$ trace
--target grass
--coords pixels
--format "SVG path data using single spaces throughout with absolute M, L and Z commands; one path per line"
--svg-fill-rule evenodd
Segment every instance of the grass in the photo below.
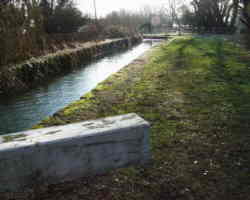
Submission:
M 174 40 L 169 44 L 164 44 L 126 68 L 114 75 L 85 97 L 41 123 L 39 127 L 64 124 L 90 119 L 135 112 L 151 123 L 152 127 L 151 139 L 153 156 L 153 163 L 149 166 L 133 167 L 113 171 L 104 176 L 89 178 L 65 185 L 52 187 L 50 192 L 45 195 L 43 199 L 59 199 L 75 197 L 77 199 L 112 199 L 117 200 L 124 199 L 128 200 L 139 199 L 149 200 L 178 199 L 192 200 L 197 199 L 211 200 L 226 199 L 231 200 L 250 199 L 250 135 L 250 57 L 247 51 L 225 40 L 211 37 L 187 37 Z

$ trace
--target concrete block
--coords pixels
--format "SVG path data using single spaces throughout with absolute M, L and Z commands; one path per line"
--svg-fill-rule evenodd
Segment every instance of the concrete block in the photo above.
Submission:
M 15 192 L 31 189 L 35 186 L 54 184 L 91 175 L 102 174 L 110 170 L 136 164 L 143 164 L 147 162 L 151 159 L 149 140 L 149 124 L 137 115 L 132 113 L 125 115 L 83 122 L 64 126 L 60 126 L 22 132 L 8 135 L 0 136 L 0 193 Z

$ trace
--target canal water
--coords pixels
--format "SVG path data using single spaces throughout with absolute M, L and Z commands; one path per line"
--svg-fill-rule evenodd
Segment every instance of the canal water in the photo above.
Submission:
M 56 79 L 42 86 L 22 95 L 16 97 L 0 98 L 0 135 L 10 133 L 12 133 L 25 130 L 30 128 L 37 123 L 73 102 L 77 100 L 82 96 L 96 87 L 98 83 L 102 82 L 112 74 L 118 71 L 155 45 L 160 43 L 160 40 L 144 40 L 142 43 L 132 48 L 125 51 L 115 53 L 109 56 L 96 60 L 89 64 L 81 66 L 74 71 Z

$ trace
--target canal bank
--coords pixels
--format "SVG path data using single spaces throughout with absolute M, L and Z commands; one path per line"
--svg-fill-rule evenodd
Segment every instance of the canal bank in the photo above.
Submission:
M 26 130 L 30 128 L 46 117 L 52 115 L 59 110 L 65 107 L 71 103 L 78 100 L 82 96 L 96 87 L 98 83 L 102 82 L 112 74 L 115 73 L 130 63 L 155 45 L 160 43 L 162 41 L 156 40 L 143 40 L 143 42 L 133 46 L 133 47 L 114 52 L 99 59 L 95 59 L 87 64 L 82 63 L 70 72 L 57 77 L 50 81 L 45 81 L 46 84 L 41 85 L 29 91 L 22 95 L 8 97 L 4 96 L 0 98 L 0 135 L 10 133 Z
M 250 159 L 249 154 L 250 140 L 249 136 L 250 102 L 250 93 L 249 52 L 229 42 L 217 37 L 203 37 L 189 38 L 177 39 L 168 45 L 166 44 L 147 55 L 136 60 L 133 64 L 126 67 L 98 86 L 94 91 L 42 123 L 41 127 L 70 123 L 83 120 L 134 112 L 151 123 L 151 140 L 153 156 L 153 162 L 150 166 L 140 167 L 133 167 L 113 171 L 103 176 L 91 177 L 50 187 L 43 195 L 38 195 L 40 199 L 55 200 L 74 199 L 78 200 L 82 199 L 91 200 L 95 199 L 146 200 L 176 199 L 183 200 L 199 199 L 212 200 L 225 199 L 229 200 L 242 199 L 249 199 L 250 189 L 249 169 Z
M 47 81 L 49 81 L 59 75 L 68 72 L 84 63 L 88 63 L 92 60 L 109 54 L 113 52 L 128 48 L 142 41 L 142 39 L 139 35 L 134 37 L 121 39 L 108 40 L 102 41 L 97 44 L 93 43 L 84 47 L 73 49 L 68 49 L 60 51 L 56 53 L 37 58 L 31 59 L 21 64 L 4 68 L 4 70 L 0 71 L 0 95 L 15 95 L 19 93 L 27 91 L 40 85 Z

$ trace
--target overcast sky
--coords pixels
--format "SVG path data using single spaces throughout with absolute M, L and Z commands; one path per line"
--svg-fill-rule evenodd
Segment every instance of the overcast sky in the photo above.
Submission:
M 153 7 L 157 7 L 163 5 L 166 0 L 96 0 L 98 17 L 99 16 L 104 16 L 110 12 L 122 9 L 133 10 L 138 10 L 146 5 L 152 6 Z M 78 7 L 83 13 L 87 13 L 92 15 L 93 16 L 94 15 L 94 11 L 93 0 L 76 0 Z

